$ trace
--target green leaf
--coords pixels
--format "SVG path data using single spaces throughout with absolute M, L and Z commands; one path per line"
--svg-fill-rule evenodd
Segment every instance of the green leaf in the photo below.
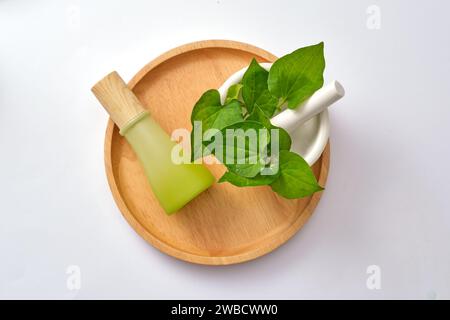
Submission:
M 228 171 L 217 181 L 220 183 L 224 182 L 228 182 L 236 186 L 241 187 L 261 186 L 270 184 L 277 179 L 277 175 L 264 175 L 259 174 L 252 178 L 243 177 L 232 172 Z
M 288 132 L 284 129 L 280 127 L 272 126 L 272 129 L 278 129 L 279 135 L 279 146 L 280 150 L 284 150 L 289 151 L 291 147 L 292 141 L 290 136 Z
M 272 96 L 268 89 L 262 93 L 256 101 L 253 108 L 258 107 L 264 112 L 264 114 L 269 118 L 271 118 L 277 110 L 278 98 Z
M 277 60 L 271 67 L 268 78 L 268 87 L 271 94 L 276 97 L 282 102 L 288 101 L 288 107 L 293 109 L 313 94 L 317 90 L 323 86 L 323 74 L 325 66 L 324 51 L 324 44 L 322 42 L 316 45 L 301 48 Z
M 308 164 L 301 156 L 289 151 L 280 151 L 279 157 L 280 169 L 279 177 L 271 184 L 272 189 L 280 195 L 289 199 L 305 197 L 324 189 L 318 185 L 316 178 Z
M 259 174 L 264 167 L 264 164 L 262 164 L 258 161 L 257 163 L 239 164 L 233 164 L 227 165 L 227 168 L 232 172 L 240 176 L 250 178 L 254 177 Z
M 268 117 L 272 116 L 276 109 L 278 99 L 272 96 L 268 89 L 267 79 L 268 81 L 269 72 L 262 68 L 254 58 L 251 62 L 242 79 L 242 96 L 249 114 L 252 112 L 255 105 L 257 105 L 266 113 Z
M 240 82 L 229 87 L 228 89 L 226 98 L 225 103 L 227 103 L 233 100 L 238 100 L 240 95 L 241 90 L 243 86 Z
M 232 172 L 241 176 L 248 177 L 255 177 L 266 166 L 262 158 L 261 160 L 260 147 L 265 149 L 270 140 L 269 132 L 265 135 L 259 130 L 266 129 L 264 125 L 255 121 L 242 121 L 226 127 L 221 130 L 223 141 L 223 150 L 224 154 L 222 156 L 216 155 L 221 162 Z M 233 150 L 232 154 L 226 150 Z M 254 140 L 252 142 L 250 137 Z
M 214 128 L 219 130 L 231 124 L 242 121 L 243 119 L 241 112 L 241 106 L 238 101 L 234 100 L 223 106 L 221 104 L 219 91 L 212 89 L 205 92 L 194 106 L 191 116 L 191 121 L 192 125 L 196 121 L 202 121 L 202 133 L 209 129 Z
M 268 119 L 267 115 L 257 106 L 256 105 L 253 111 L 247 119 L 248 120 L 250 120 L 257 121 L 261 123 L 268 129 L 278 129 L 279 137 L 279 149 L 282 150 L 290 150 L 292 141 L 291 140 L 290 136 L 287 131 L 282 128 L 272 125 L 269 118 Z
M 270 119 L 283 102 L 287 102 L 289 108 L 295 108 L 323 85 L 323 73 L 325 66 L 323 54 L 323 43 L 314 46 L 306 47 L 295 51 L 277 60 L 269 73 L 253 59 L 250 65 L 243 76 L 242 83 L 231 86 L 227 92 L 225 106 L 221 105 L 220 96 L 218 90 L 210 90 L 204 93 L 194 107 L 191 116 L 191 121 L 194 127 L 194 121 L 202 121 L 202 136 L 209 129 L 219 130 L 209 141 L 205 141 L 196 148 L 202 148 L 214 154 L 228 169 L 219 182 L 228 182 L 234 185 L 243 187 L 250 186 L 270 185 L 274 191 L 286 198 L 298 198 L 308 196 L 315 192 L 323 190 L 319 185 L 311 169 L 302 157 L 289 151 L 291 144 L 290 136 L 286 131 L 271 124 Z M 278 133 L 280 149 L 278 153 L 268 148 L 269 143 L 275 138 Z M 256 138 L 253 145 L 249 145 L 248 141 L 251 136 L 246 133 L 251 129 L 256 131 L 251 139 Z M 261 129 L 267 129 L 267 135 L 261 136 Z M 277 132 L 270 132 L 277 128 Z M 227 153 L 227 149 L 234 152 Z M 215 144 L 220 141 L 219 145 Z
M 212 129 L 214 128 L 219 130 L 231 124 L 238 122 L 243 121 L 241 105 L 236 99 L 223 106 L 221 104 L 219 91 L 212 89 L 205 92 L 196 103 L 191 114 L 191 123 L 194 128 L 194 121 L 200 121 L 202 125 L 202 136 L 208 129 Z M 193 161 L 201 155 L 203 149 L 202 144 L 196 142 L 194 136 L 194 130 L 191 131 L 191 160 Z
M 272 126 L 270 120 L 258 106 L 256 106 L 253 111 L 249 116 L 247 119 L 248 120 L 260 122 L 262 124 L 267 128 L 271 128 Z

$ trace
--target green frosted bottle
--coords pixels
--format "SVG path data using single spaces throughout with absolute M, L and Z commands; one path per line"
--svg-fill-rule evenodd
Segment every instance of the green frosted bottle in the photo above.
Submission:
M 120 134 L 124 136 L 136 154 L 143 168 L 154 194 L 167 214 L 171 214 L 180 209 L 190 201 L 213 184 L 215 180 L 211 173 L 202 164 L 175 164 L 171 159 L 172 149 L 176 144 L 160 126 L 153 120 L 151 116 L 142 106 L 136 97 L 116 72 L 112 72 L 100 81 L 91 89 L 108 112 L 113 120 L 120 128 Z

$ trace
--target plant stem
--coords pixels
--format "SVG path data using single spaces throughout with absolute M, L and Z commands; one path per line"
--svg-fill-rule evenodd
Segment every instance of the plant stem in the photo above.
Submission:
M 286 98 L 281 98 L 279 101 L 279 102 L 277 106 L 277 110 L 280 111 L 281 111 L 281 109 L 282 105 L 286 102 Z

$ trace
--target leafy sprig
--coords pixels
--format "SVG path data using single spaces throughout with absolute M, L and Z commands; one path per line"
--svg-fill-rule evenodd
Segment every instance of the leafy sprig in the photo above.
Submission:
M 229 170 L 220 178 L 219 182 L 228 182 L 239 187 L 270 185 L 273 191 L 288 199 L 305 197 L 323 189 L 318 183 L 311 168 L 301 156 L 291 151 L 291 137 L 284 129 L 273 126 L 269 120 L 285 106 L 292 109 L 296 108 L 323 85 L 323 73 L 325 64 L 322 41 L 318 44 L 302 48 L 280 58 L 274 63 L 269 72 L 260 66 L 256 59 L 252 60 L 240 83 L 230 86 L 228 90 L 224 105 L 221 104 L 219 92 L 214 89 L 206 91 L 194 106 L 191 117 L 192 125 L 196 121 L 202 121 L 202 134 L 211 129 L 219 130 L 226 146 L 227 129 L 243 129 L 238 131 L 242 132 L 250 128 L 257 130 L 265 128 L 269 131 L 268 137 L 257 137 L 265 140 L 258 145 L 268 148 L 268 143 L 272 137 L 271 129 L 277 129 L 279 146 L 279 152 L 275 162 L 264 159 L 259 159 L 259 153 L 245 145 L 245 150 L 235 150 L 232 155 L 234 161 L 227 161 L 227 155 L 224 150 L 211 150 L 205 142 L 195 143 L 193 133 L 191 137 L 191 146 L 198 145 L 207 153 L 213 153 Z M 251 163 L 244 161 L 256 157 L 258 161 Z M 273 170 L 273 174 L 268 174 L 275 166 L 279 170 Z M 193 159 L 199 153 L 193 151 Z M 238 159 L 237 153 L 241 155 L 244 159 Z M 272 150 L 268 150 L 270 159 Z

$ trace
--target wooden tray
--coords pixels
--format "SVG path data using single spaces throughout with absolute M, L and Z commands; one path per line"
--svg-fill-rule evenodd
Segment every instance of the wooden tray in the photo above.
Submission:
M 301 228 L 312 214 L 321 196 L 319 192 L 308 198 L 297 200 L 287 200 L 279 197 L 268 187 L 237 188 L 227 183 L 216 184 L 191 202 L 179 212 L 171 216 L 167 216 L 157 203 L 136 157 L 130 147 L 120 135 L 117 126 L 110 120 L 107 128 L 105 140 L 105 161 L 108 180 L 115 200 L 125 218 L 138 234 L 158 249 L 176 258 L 195 263 L 213 265 L 223 265 L 244 262 L 258 257 L 270 252 L 285 242 Z M 181 127 L 191 129 L 190 114 L 193 106 L 204 91 L 211 88 L 217 88 L 234 72 L 249 64 L 254 56 L 261 62 L 272 62 L 277 58 L 268 52 L 250 45 L 232 41 L 213 40 L 192 43 L 174 49 L 160 56 L 148 64 L 130 81 L 129 85 L 154 118 L 168 132 Z M 324 186 L 327 178 L 330 150 L 328 144 L 322 156 L 312 168 L 320 184 Z M 226 171 L 222 165 L 214 165 L 208 167 L 218 179 Z

